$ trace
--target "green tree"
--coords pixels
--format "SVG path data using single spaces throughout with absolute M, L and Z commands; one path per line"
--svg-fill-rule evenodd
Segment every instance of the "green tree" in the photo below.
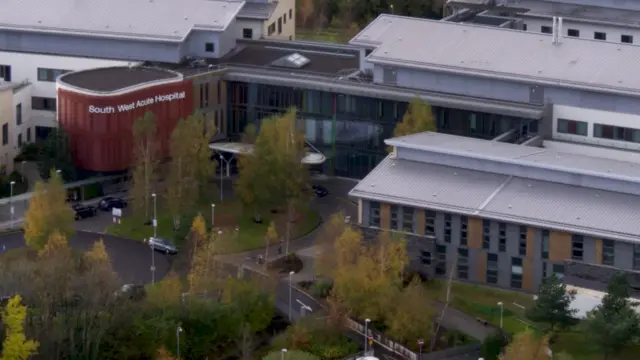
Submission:
M 633 304 L 629 298 L 629 287 L 627 279 L 623 274 L 613 276 L 608 285 L 607 293 L 604 297 L 601 304 L 587 314 L 587 318 L 585 322 L 585 328 L 591 343 L 596 345 L 602 351 L 605 360 L 616 355 L 640 336 L 640 318 L 633 308 Z
M 74 234 L 74 215 L 71 209 L 66 202 L 66 192 L 61 178 L 53 168 L 47 183 L 40 181 L 36 183 L 34 193 L 29 202 L 28 208 L 25 214 L 25 222 L 24 226 L 25 234 L 25 241 L 28 246 L 35 249 L 42 249 L 49 238 L 54 232 L 58 232 L 64 236 L 68 237 Z
M 545 323 L 549 325 L 549 331 L 553 332 L 557 326 L 566 327 L 576 323 L 574 317 L 577 310 L 571 309 L 571 305 L 575 298 L 576 294 L 576 290 L 567 291 L 566 287 L 562 281 L 554 274 L 552 276 L 545 279 L 539 288 L 536 301 L 533 307 L 529 308 L 527 312 L 527 317 L 536 322 Z
M 154 184 L 157 174 L 157 167 L 159 158 L 156 119 L 154 114 L 150 112 L 146 112 L 143 117 L 136 119 L 133 126 L 133 156 L 132 177 L 130 192 L 132 199 L 134 211 L 139 214 L 144 214 L 145 218 L 149 219 Z
M 209 183 L 214 178 L 217 162 L 211 160 L 211 151 L 208 145 L 216 130 L 212 124 L 208 124 L 202 114 L 197 112 L 184 120 L 180 120 L 172 133 L 170 147 L 171 157 L 166 196 L 174 221 L 174 227 L 178 229 L 180 220 L 185 214 L 194 213 L 200 200 L 206 198 L 215 186 Z
M 432 108 L 427 102 L 417 97 L 410 102 L 401 122 L 397 123 L 392 136 L 397 137 L 430 131 L 434 132 L 437 130 Z
M 38 161 L 38 169 L 43 179 L 48 179 L 52 173 L 52 170 L 61 170 L 64 176 L 67 181 L 73 181 L 77 179 L 77 175 L 75 166 L 73 162 L 68 135 L 62 127 L 57 127 L 51 129 L 47 137 L 42 144 L 37 157 Z
M 31 340 L 27 340 L 25 335 L 24 326 L 25 318 L 27 313 L 26 306 L 21 305 L 21 296 L 17 295 L 9 300 L 2 314 L 2 318 L 5 329 L 5 338 L 2 345 L 2 353 L 0 360 L 25 360 L 36 354 L 39 346 L 38 342 Z
M 273 223 L 272 221 L 269 226 L 265 235 L 265 255 L 264 268 L 267 269 L 269 264 L 269 247 L 274 244 L 277 240 L 278 236 L 274 221 Z

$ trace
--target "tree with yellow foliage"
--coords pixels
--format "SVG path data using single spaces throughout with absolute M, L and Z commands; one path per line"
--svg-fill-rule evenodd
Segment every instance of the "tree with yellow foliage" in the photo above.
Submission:
M 169 309 L 173 306 L 179 304 L 182 299 L 183 288 L 183 284 L 180 278 L 177 274 L 172 272 L 166 277 L 164 279 L 148 289 L 147 298 L 148 303 L 159 309 Z
M 396 301 L 398 305 L 393 309 L 392 314 L 387 320 L 387 324 L 389 327 L 388 334 L 395 340 L 405 343 L 416 343 L 419 339 L 424 339 L 432 336 L 435 311 L 426 300 L 428 295 L 422 283 L 419 278 L 414 278 L 406 288 L 401 291 Z
M 191 258 L 191 268 L 188 276 L 189 292 L 193 293 L 197 293 L 206 291 L 205 284 L 207 282 L 206 275 L 208 268 L 209 255 L 207 249 L 208 246 L 207 241 L 206 223 L 203 217 L 200 215 L 195 217 L 192 223 L 191 230 L 192 253 Z
M 318 276 L 331 277 L 336 268 L 336 251 L 335 247 L 336 239 L 342 235 L 347 227 L 345 221 L 345 217 L 343 213 L 339 213 L 332 215 L 330 221 L 324 224 L 320 233 L 316 239 L 316 244 L 319 249 L 319 254 L 316 258 L 314 266 L 315 266 L 315 271 Z
M 2 319 L 5 329 L 5 338 L 2 345 L 2 353 L 0 360 L 25 360 L 36 354 L 39 346 L 38 342 L 26 339 L 24 328 L 24 323 L 27 312 L 26 306 L 21 304 L 22 299 L 18 294 L 9 300 L 2 313 Z
M 539 337 L 530 330 L 515 335 L 512 341 L 507 347 L 504 354 L 500 356 L 500 360 L 548 360 L 549 358 L 548 353 L 549 345 L 547 336 Z
M 69 251 L 67 238 L 62 234 L 56 230 L 49 236 L 49 237 L 46 243 L 42 249 L 38 253 L 40 258 L 50 258 L 58 256 L 68 255 Z
M 40 181 L 36 183 L 34 193 L 29 202 L 29 206 L 25 214 L 25 242 L 30 247 L 39 250 L 43 248 L 51 235 L 56 231 L 67 238 L 74 234 L 74 215 L 70 207 L 66 202 L 66 192 L 62 180 L 55 170 L 53 170 L 47 183 Z
M 94 243 L 91 250 L 85 254 L 87 260 L 94 264 L 106 265 L 110 265 L 110 259 L 105 247 L 103 239 L 98 239 L 100 240 Z
M 428 131 L 435 132 L 437 129 L 435 119 L 434 119 L 432 107 L 425 101 L 416 96 L 409 104 L 401 122 L 397 123 L 392 136 L 397 137 L 404 136 Z
M 157 176 L 157 167 L 159 160 L 159 143 L 157 137 L 157 127 L 155 115 L 151 112 L 147 111 L 143 117 L 136 119 L 133 125 L 133 163 L 131 171 L 132 177 L 131 185 L 129 191 L 132 198 L 132 206 L 135 213 L 140 214 L 144 214 L 145 218 L 149 220 L 154 182 Z
M 269 247 L 277 241 L 278 236 L 274 222 L 271 222 L 269 226 L 265 235 L 265 244 L 266 242 L 265 251 L 264 265 L 265 271 L 268 267 L 269 261 Z

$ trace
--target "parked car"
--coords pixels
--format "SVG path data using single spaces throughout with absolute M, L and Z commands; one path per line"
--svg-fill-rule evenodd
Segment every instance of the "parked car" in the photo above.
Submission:
M 128 204 L 126 200 L 123 199 L 118 197 L 105 197 L 100 201 L 99 206 L 101 210 L 106 211 L 110 211 L 114 208 L 120 208 L 118 209 L 126 208 Z
M 329 193 L 328 189 L 320 185 L 312 185 L 312 190 L 317 197 L 320 198 L 327 196 Z
M 177 249 L 174 244 L 173 244 L 168 240 L 161 238 L 155 237 L 154 239 L 153 237 L 149 239 L 149 243 L 151 247 L 155 250 L 161 251 L 166 253 L 167 254 L 175 254 L 177 253 Z
M 115 293 L 116 296 L 124 298 L 128 298 L 129 300 L 138 301 L 143 300 L 146 296 L 146 290 L 144 285 L 134 284 L 126 284 L 121 287 L 121 289 Z
M 86 218 L 95 216 L 97 212 L 96 208 L 92 206 L 81 204 L 76 204 L 71 206 L 71 207 L 74 212 L 74 216 L 75 220 L 78 220 Z

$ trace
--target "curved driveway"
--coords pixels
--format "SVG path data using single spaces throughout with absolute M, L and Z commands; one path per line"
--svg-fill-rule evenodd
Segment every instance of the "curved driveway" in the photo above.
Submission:
M 100 234 L 81 231 L 77 231 L 77 234 L 69 240 L 69 244 L 72 248 L 86 251 L 97 241 L 102 238 L 112 263 L 114 269 L 118 274 L 123 283 L 151 283 L 151 249 L 143 243 L 128 239 L 105 234 Z M 25 247 L 24 237 L 22 232 L 18 232 L 2 235 L 0 235 L 0 250 L 5 251 L 12 249 Z M 170 268 L 170 258 L 166 255 L 159 252 L 154 252 L 156 270 L 155 275 L 156 282 L 166 275 Z

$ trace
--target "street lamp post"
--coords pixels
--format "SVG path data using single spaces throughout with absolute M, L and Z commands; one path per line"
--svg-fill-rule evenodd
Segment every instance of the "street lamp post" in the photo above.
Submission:
M 289 321 L 291 324 L 292 320 L 292 276 L 296 273 L 293 271 L 292 270 L 289 274 L 289 306 L 288 311 Z
M 151 256 L 152 264 L 150 268 L 151 272 L 152 280 L 152 284 L 156 283 L 155 282 L 155 269 L 156 271 L 155 262 L 155 250 L 153 245 L 151 241 L 151 239 L 150 238 L 148 242 L 151 252 Z
M 287 349 L 285 348 L 284 347 L 281 351 L 281 360 L 285 360 L 285 354 L 287 353 Z
M 368 350 L 368 325 L 371 320 L 367 318 L 366 320 L 365 318 L 365 322 L 364 341 L 364 349 L 365 357 Z
M 224 158 L 222 154 L 219 155 L 220 161 L 220 170 L 221 168 L 220 175 L 220 200 L 222 203 L 223 199 L 223 183 L 224 175 L 223 168 Z
M 13 188 L 15 184 L 15 181 L 11 181 L 10 184 L 10 202 L 9 200 L 10 206 L 10 225 L 12 228 L 14 221 L 14 215 L 13 196 Z
M 419 351 L 419 360 L 423 359 L 422 358 L 422 351 L 424 343 L 424 342 L 421 338 L 419 341 L 418 339 Z
M 24 175 L 25 171 L 24 166 L 25 168 L 26 161 L 23 160 L 21 163 L 21 175 L 22 183 L 26 182 L 25 181 L 25 177 Z
M 180 358 L 180 333 L 184 330 L 180 327 L 182 326 L 178 326 L 176 330 L 177 350 L 176 354 L 178 359 Z
M 152 193 L 153 203 L 154 208 L 153 223 L 152 221 L 153 229 L 153 237 L 156 238 L 157 234 L 157 204 L 156 197 L 157 199 L 156 193 Z
M 214 226 L 215 212 L 215 204 L 211 204 L 211 226 L 212 230 Z
M 503 302 L 498 302 L 497 304 L 500 308 L 500 329 L 504 328 L 503 327 L 503 312 L 504 308 L 503 306 Z

